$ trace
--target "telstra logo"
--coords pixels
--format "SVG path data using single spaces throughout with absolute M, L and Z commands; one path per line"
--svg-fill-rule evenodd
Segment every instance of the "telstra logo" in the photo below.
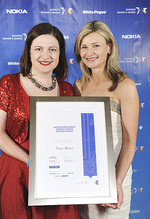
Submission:
M 140 104 L 141 108 L 144 108 L 144 104 L 146 103 L 142 103 Z
M 67 12 L 70 14 L 72 14 L 72 8 L 68 8 Z
M 147 8 L 143 8 L 142 11 L 144 14 L 147 14 Z
M 140 152 L 141 150 L 143 153 L 144 149 L 144 146 L 141 146 L 140 148 Z
M 69 62 L 71 64 L 73 64 L 73 59 L 70 59 Z
M 147 61 L 146 60 L 145 61 L 146 57 L 142 57 L 141 60 L 143 62 Z
M 143 188 L 140 188 L 139 190 L 142 194 L 143 192 Z
M 96 180 L 95 183 L 97 185 L 99 185 L 99 180 Z

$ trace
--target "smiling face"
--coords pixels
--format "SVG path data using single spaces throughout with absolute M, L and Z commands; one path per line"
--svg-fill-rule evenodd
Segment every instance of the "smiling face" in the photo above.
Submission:
M 39 73 L 52 73 L 53 71 L 57 66 L 59 62 L 59 57 L 60 53 L 59 44 L 58 40 L 53 36 L 48 34 L 44 35 L 41 35 L 34 39 L 31 45 L 30 52 L 31 61 L 32 65 L 31 69 L 32 73 L 36 74 Z
M 105 39 L 101 34 L 94 32 L 93 32 L 84 37 L 83 38 L 81 42 L 80 53 L 81 58 L 83 62 L 86 66 L 92 70 L 96 68 L 105 68 L 107 59 L 108 53 L 110 54 L 111 50 L 110 45 L 107 45 Z

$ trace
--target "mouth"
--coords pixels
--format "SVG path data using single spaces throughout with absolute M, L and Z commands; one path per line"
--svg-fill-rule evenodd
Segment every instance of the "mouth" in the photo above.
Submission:
M 39 61 L 40 64 L 44 66 L 47 66 L 51 64 L 53 62 L 47 61 Z
M 86 60 L 91 62 L 96 60 L 97 58 L 98 57 L 94 57 L 92 58 L 86 58 Z

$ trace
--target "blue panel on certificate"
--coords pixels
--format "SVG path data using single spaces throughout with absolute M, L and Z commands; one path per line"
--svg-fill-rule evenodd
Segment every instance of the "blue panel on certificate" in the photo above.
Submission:
M 81 120 L 82 132 L 82 136 L 83 160 L 84 176 L 90 176 L 88 177 L 96 176 L 97 174 L 96 154 L 95 138 L 94 121 L 94 114 L 92 113 L 81 113 Z

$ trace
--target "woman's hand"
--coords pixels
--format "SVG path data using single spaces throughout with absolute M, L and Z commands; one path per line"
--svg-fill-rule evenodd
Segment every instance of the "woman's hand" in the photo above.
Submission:
M 117 197 L 118 203 L 114 204 L 110 203 L 102 204 L 100 204 L 100 206 L 107 207 L 109 207 L 115 210 L 116 209 L 120 210 L 121 206 L 121 205 L 123 202 L 123 195 L 124 197 L 123 192 L 122 185 L 118 183 L 117 184 Z
M 113 204 L 108 203 L 104 204 L 100 204 L 100 206 L 106 207 L 110 207 L 115 210 L 117 208 L 116 205 L 117 204 Z
M 123 192 L 122 185 L 117 183 L 117 195 L 118 203 L 116 204 L 116 208 L 119 209 L 120 209 L 121 206 L 123 202 L 123 196 L 124 196 Z

